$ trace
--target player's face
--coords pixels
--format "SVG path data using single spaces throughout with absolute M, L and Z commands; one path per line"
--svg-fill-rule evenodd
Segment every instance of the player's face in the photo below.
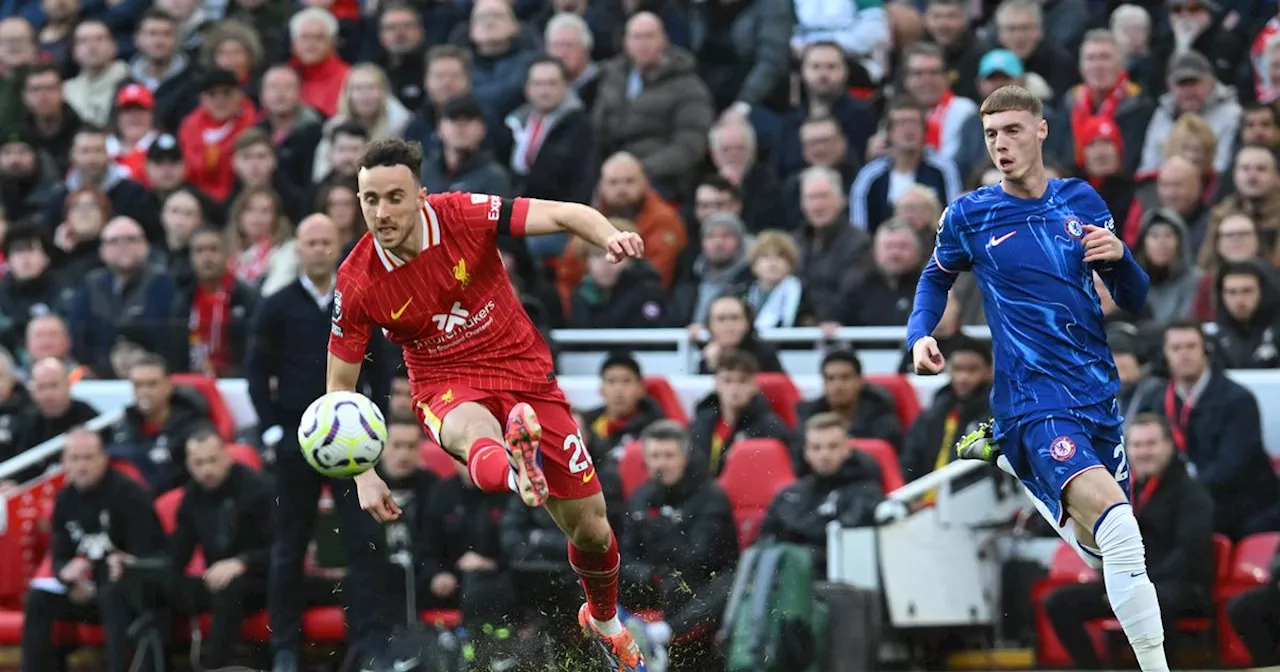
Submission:
M 983 385 L 989 381 L 991 376 L 991 368 L 981 356 L 977 353 L 965 351 L 953 352 L 949 361 L 950 377 L 950 384 L 955 394 L 961 398 L 970 398 Z
M 1046 121 L 1028 111 L 1011 110 L 987 115 L 982 118 L 988 154 L 1004 178 L 1019 180 L 1026 176 L 1029 170 L 1042 167 L 1041 146 L 1048 133 Z
M 645 443 L 645 466 L 651 478 L 664 486 L 669 487 L 675 485 L 683 478 L 688 461 L 688 457 L 681 445 L 677 441 L 651 439 Z
M 1128 459 L 1134 475 L 1142 481 L 1162 473 L 1172 457 L 1173 451 L 1172 443 L 1166 438 L 1161 428 L 1153 423 L 1144 423 L 1131 426 L 1126 433 L 1125 444 Z
M 1222 298 L 1224 306 L 1232 318 L 1239 321 L 1247 321 L 1254 315 L 1261 301 L 1261 288 L 1257 277 L 1251 274 L 1231 274 L 1223 278 L 1222 285 Z
M 601 381 L 601 394 L 604 400 L 606 412 L 610 417 L 619 418 L 624 418 L 634 413 L 645 393 L 645 389 L 642 380 L 631 370 L 623 366 L 614 366 L 604 372 Z
M 804 458 L 816 476 L 825 477 L 834 475 L 844 464 L 852 450 L 845 432 L 841 427 L 832 427 L 828 428 L 807 431 L 805 437 Z
M 386 476 L 397 479 L 406 478 L 415 472 L 421 466 L 422 435 L 420 431 L 415 425 L 395 424 L 388 427 L 388 440 L 379 464 Z
M 211 437 L 203 441 L 193 441 L 188 443 L 186 448 L 187 452 L 186 465 L 191 476 L 204 490 L 213 490 L 223 483 L 232 465 L 232 461 L 225 447 L 217 437 Z
M 368 230 L 383 248 L 394 250 L 405 245 L 417 229 L 426 194 L 409 167 L 398 166 L 379 166 L 360 170 L 358 176 L 359 194 L 362 211 Z
M 1207 368 L 1204 337 L 1198 330 L 1189 329 L 1175 329 L 1167 331 L 1164 338 L 1164 354 L 1172 377 L 1184 381 L 1198 379 Z

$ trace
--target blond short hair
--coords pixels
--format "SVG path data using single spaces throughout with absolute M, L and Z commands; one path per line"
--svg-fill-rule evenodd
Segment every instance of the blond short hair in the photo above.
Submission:
M 988 96 L 983 102 L 980 109 L 980 115 L 984 117 L 990 115 L 1008 111 L 1024 111 L 1029 112 L 1038 117 L 1043 117 L 1043 101 L 1029 90 L 1021 86 L 1015 85 L 1008 85 L 998 89 Z
M 756 238 L 748 255 L 749 264 L 754 264 L 758 258 L 769 254 L 781 257 L 789 264 L 793 271 L 797 268 L 799 261 L 799 249 L 791 236 L 783 231 L 775 230 L 767 230 L 760 233 Z

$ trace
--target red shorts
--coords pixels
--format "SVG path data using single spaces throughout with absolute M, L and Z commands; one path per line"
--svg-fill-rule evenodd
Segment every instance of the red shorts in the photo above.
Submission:
M 584 498 L 600 492 L 601 488 L 589 453 L 563 393 L 557 387 L 542 393 L 479 390 L 459 385 L 440 385 L 415 398 L 415 405 L 419 418 L 435 441 L 440 442 L 440 428 L 443 420 L 452 409 L 465 402 L 478 403 L 487 409 L 504 427 L 511 408 L 519 402 L 528 403 L 537 415 L 542 431 L 540 450 L 542 467 L 551 497 L 568 500 Z

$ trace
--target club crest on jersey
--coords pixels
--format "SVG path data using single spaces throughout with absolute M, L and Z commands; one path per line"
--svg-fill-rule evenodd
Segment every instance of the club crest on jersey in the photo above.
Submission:
M 1068 234 L 1074 238 L 1082 238 L 1084 233 L 1083 230 L 1083 222 L 1077 217 L 1072 215 L 1065 218 L 1064 223 L 1064 227 Z
M 468 270 L 465 259 L 459 258 L 457 262 L 451 270 L 454 278 L 461 288 L 466 288 L 469 284 L 471 280 L 471 276 Z
M 342 316 L 342 296 L 340 292 L 335 290 L 333 298 L 332 316 L 332 320 L 335 324 L 340 321 Z
M 1076 446 L 1073 440 L 1066 436 L 1059 436 L 1051 442 L 1049 450 L 1050 454 L 1054 459 L 1064 462 L 1069 460 L 1076 454 Z

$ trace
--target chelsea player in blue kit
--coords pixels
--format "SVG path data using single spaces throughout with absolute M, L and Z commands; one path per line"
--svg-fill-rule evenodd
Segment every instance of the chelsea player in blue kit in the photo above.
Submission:
M 935 253 L 920 278 L 908 327 L 908 345 L 918 374 L 940 374 L 945 363 L 932 333 L 945 309 L 948 291 L 959 271 L 975 273 L 991 328 L 996 368 L 991 398 L 994 420 L 990 438 L 998 449 L 980 440 L 984 455 L 1021 480 L 1034 504 L 1078 554 L 1102 573 L 1109 602 L 1144 672 L 1167 672 L 1163 630 L 1155 588 L 1147 576 L 1143 539 L 1128 499 L 1129 475 L 1118 403 L 1119 378 L 1106 338 L 1095 273 L 1120 307 L 1135 313 L 1145 302 L 1150 280 L 1114 232 L 1114 221 L 1102 199 L 1087 182 L 1047 178 L 1041 149 L 1048 132 L 1040 100 L 1022 87 L 1008 86 L 991 93 L 979 110 L 989 153 L 1002 175 L 1001 183 L 961 196 L 944 211 L 939 223 Z

